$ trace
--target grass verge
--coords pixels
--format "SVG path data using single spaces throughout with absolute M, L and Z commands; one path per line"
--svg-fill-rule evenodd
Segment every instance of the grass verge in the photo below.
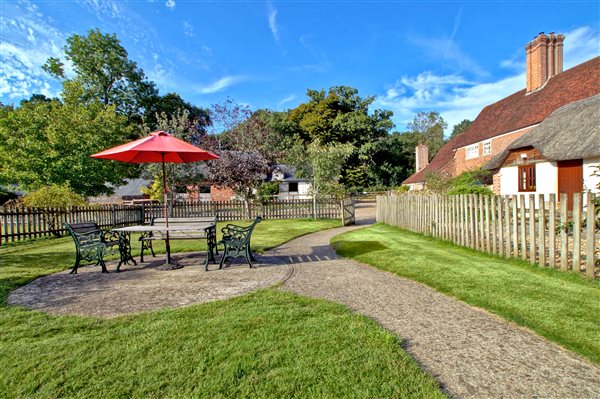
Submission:
M 490 256 L 443 241 L 426 237 L 390 226 L 378 224 L 371 227 L 350 232 L 334 237 L 331 243 L 339 254 L 430 286 L 439 291 L 453 296 L 465 302 L 488 310 L 504 318 L 531 329 L 543 336 L 600 364 L 600 282 L 589 280 L 575 273 L 566 273 L 546 268 L 540 268 L 521 261 Z
M 0 397 L 159 397 L 238 398 L 242 397 L 273 398 L 335 398 L 430 398 L 443 397 L 436 383 L 402 350 L 400 341 L 369 319 L 353 313 L 345 307 L 320 300 L 310 299 L 272 289 L 263 290 L 234 299 L 176 309 L 149 312 L 107 320 L 70 316 L 57 317 L 6 305 L 5 300 L 10 290 L 39 276 L 70 267 L 73 260 L 73 244 L 69 237 L 56 240 L 46 240 L 0 249 L 0 360 Z M 253 239 L 253 246 L 268 248 L 308 232 L 334 226 L 326 223 L 265 221 L 258 226 Z M 178 241 L 178 250 L 184 250 L 188 242 Z

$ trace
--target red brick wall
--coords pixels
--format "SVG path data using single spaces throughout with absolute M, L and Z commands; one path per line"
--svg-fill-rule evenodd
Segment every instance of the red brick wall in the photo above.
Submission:
M 531 128 L 527 128 L 514 133 L 505 135 L 491 139 L 491 154 L 483 156 L 482 154 L 483 150 L 483 143 L 479 143 L 479 157 L 467 160 L 466 157 L 466 147 L 462 147 L 456 150 L 455 155 L 455 167 L 454 174 L 455 176 L 465 171 L 479 168 L 483 166 L 492 159 L 492 157 L 505 150 L 504 149 L 512 142 L 526 133 L 531 130 Z
M 211 200 L 214 201 L 226 201 L 230 200 L 235 196 L 235 192 L 230 188 L 226 187 L 223 187 L 211 186 Z

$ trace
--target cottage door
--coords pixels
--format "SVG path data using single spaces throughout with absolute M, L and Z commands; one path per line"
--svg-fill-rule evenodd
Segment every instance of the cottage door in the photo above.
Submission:
M 559 161 L 557 162 L 558 170 L 558 190 L 559 194 L 564 193 L 568 194 L 568 209 L 572 211 L 573 205 L 573 193 L 581 193 L 583 189 L 583 176 L 582 159 L 575 160 Z

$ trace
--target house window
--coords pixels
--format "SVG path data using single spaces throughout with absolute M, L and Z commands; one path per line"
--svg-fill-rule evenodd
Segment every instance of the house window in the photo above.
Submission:
M 522 165 L 518 167 L 519 179 L 518 183 L 519 185 L 519 192 L 532 192 L 536 191 L 536 181 L 535 164 L 531 164 L 529 165 Z
M 472 144 L 474 145 L 467 146 L 466 149 L 466 159 L 473 159 L 478 157 L 479 155 L 479 144 Z
M 487 141 L 483 142 L 483 155 L 487 155 L 491 154 L 491 141 Z
M 289 192 L 298 192 L 298 182 L 290 182 L 289 185 Z

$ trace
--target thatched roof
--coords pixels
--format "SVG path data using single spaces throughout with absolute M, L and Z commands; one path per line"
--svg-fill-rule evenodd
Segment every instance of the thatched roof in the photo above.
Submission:
M 554 161 L 600 157 L 600 94 L 563 106 L 557 110 L 536 127 L 509 145 L 506 150 L 495 156 L 483 169 L 496 169 L 500 167 L 511 150 L 527 147 L 535 147 L 547 160 Z

